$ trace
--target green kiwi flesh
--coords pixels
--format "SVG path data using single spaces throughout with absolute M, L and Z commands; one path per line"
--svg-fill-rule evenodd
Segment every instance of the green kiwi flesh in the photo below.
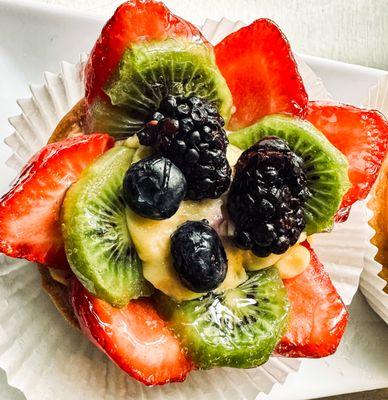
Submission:
M 177 302 L 159 293 L 156 303 L 161 314 L 168 320 L 171 327 L 177 335 L 188 354 L 199 368 L 204 369 L 215 367 L 225 367 L 248 368 L 258 366 L 266 362 L 284 333 L 288 320 L 289 304 L 285 288 L 276 268 L 272 267 L 249 274 L 249 279 L 237 287 L 218 294 L 211 293 L 201 298 L 189 301 Z
M 348 163 L 346 157 L 328 141 L 326 137 L 309 122 L 282 115 L 272 115 L 263 118 L 255 124 L 241 130 L 231 133 L 228 137 L 230 143 L 244 150 L 250 147 L 265 136 L 277 136 L 287 141 L 291 149 L 304 160 L 304 165 L 310 191 L 312 195 L 305 205 L 304 209 L 306 220 L 306 230 L 308 235 L 319 232 L 330 230 L 333 226 L 334 216 L 340 205 L 343 196 L 350 186 L 348 176 Z
M 112 135 L 118 137 L 130 136 L 140 129 L 147 117 L 157 110 L 162 99 L 168 94 L 189 96 L 194 94 L 215 104 L 226 123 L 229 119 L 232 107 L 232 97 L 228 87 L 216 64 L 213 51 L 207 44 L 189 42 L 181 39 L 170 39 L 166 41 L 136 44 L 125 51 L 118 69 L 105 89 L 111 104 L 106 101 L 98 101 L 92 105 L 89 111 L 89 130 L 98 131 L 107 131 Z
M 62 209 L 62 231 L 64 239 L 66 255 L 72 270 L 85 287 L 97 297 L 108 302 L 116 307 L 124 307 L 131 299 L 152 295 L 152 286 L 143 278 L 141 262 L 132 244 L 126 222 L 127 210 L 122 195 L 122 184 L 124 175 L 130 165 L 135 151 L 123 146 L 118 146 L 111 149 L 100 157 L 83 172 L 80 178 L 67 192 Z

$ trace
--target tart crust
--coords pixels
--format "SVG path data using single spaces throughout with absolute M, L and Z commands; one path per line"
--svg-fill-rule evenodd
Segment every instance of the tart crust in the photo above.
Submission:
M 69 287 L 59 282 L 53 278 L 47 266 L 38 265 L 38 267 L 41 277 L 42 286 L 44 290 L 49 296 L 52 301 L 58 310 L 67 321 L 75 328 L 80 329 L 80 327 L 70 302 L 69 293 Z
M 384 290 L 388 295 L 388 157 L 386 157 L 382 166 L 380 173 L 371 193 L 371 198 L 368 204 L 369 208 L 374 212 L 374 216 L 370 221 L 370 225 L 375 229 L 376 233 L 371 241 L 378 249 L 375 259 L 383 266 L 382 270 L 379 274 L 387 283 Z

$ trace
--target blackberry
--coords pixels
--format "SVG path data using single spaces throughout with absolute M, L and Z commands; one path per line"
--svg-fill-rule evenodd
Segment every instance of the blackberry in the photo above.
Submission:
M 145 128 L 137 134 L 141 144 L 155 147 L 160 154 L 169 159 L 184 173 L 187 183 L 187 198 L 194 200 L 199 200 L 207 198 L 217 198 L 228 189 L 230 183 L 231 169 L 226 158 L 226 151 L 228 142 L 224 128 L 224 121 L 214 104 L 194 96 L 188 97 L 169 95 L 161 101 L 159 108 L 146 122 Z
M 246 249 L 251 249 L 256 256 L 265 257 L 272 253 L 281 254 L 297 242 L 299 237 L 305 226 L 305 218 L 303 208 L 306 201 L 311 195 L 307 185 L 307 180 L 303 165 L 303 160 L 293 152 L 290 149 L 286 142 L 277 137 L 266 137 L 245 151 L 240 157 L 236 167 L 236 173 L 229 192 L 227 206 L 228 212 L 235 226 L 235 241 L 237 246 Z

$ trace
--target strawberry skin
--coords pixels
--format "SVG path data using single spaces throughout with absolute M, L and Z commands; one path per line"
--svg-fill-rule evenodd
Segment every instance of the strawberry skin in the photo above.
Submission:
M 267 19 L 258 19 L 251 24 L 229 35 L 215 47 L 215 51 L 217 64 L 231 91 L 236 110 L 229 123 L 229 129 L 236 130 L 250 125 L 266 115 L 277 113 L 287 113 L 299 116 L 304 116 L 307 100 L 307 95 L 288 42 L 283 34 L 275 23 Z
M 143 41 L 164 40 L 168 38 L 181 37 L 185 37 L 193 41 L 203 41 L 202 36 L 198 29 L 188 22 L 172 14 L 164 4 L 150 0 L 132 0 L 124 3 L 118 7 L 113 16 L 104 27 L 91 53 L 85 69 L 86 93 L 86 98 L 89 105 L 97 95 L 104 98 L 103 88 L 107 81 L 118 65 L 125 50 L 133 43 Z
M 161 385 L 166 383 L 183 381 L 193 368 L 192 362 L 188 360 L 177 339 L 162 320 L 154 308 L 150 299 L 146 298 L 131 301 L 128 305 L 120 309 L 115 308 L 107 303 L 92 296 L 77 280 L 73 279 L 71 287 L 71 302 L 76 315 L 82 329 L 95 345 L 103 351 L 122 369 L 134 378 L 147 385 Z
M 48 145 L 32 157 L 9 192 L 0 198 L 0 252 L 12 257 L 21 258 L 60 268 L 67 266 L 59 220 L 61 205 L 67 189 L 76 181 L 83 170 L 96 158 L 113 146 L 113 140 L 108 134 L 94 134 L 73 137 Z
M 388 147 L 388 123 L 384 116 L 377 111 L 360 109 L 353 106 L 324 102 L 309 102 L 308 108 L 307 119 L 313 124 L 348 158 L 349 166 L 349 176 L 352 186 L 344 196 L 339 210 L 336 216 L 336 221 L 341 222 L 347 219 L 351 206 L 355 201 L 365 199 L 374 183 L 386 154 Z
M 290 357 L 303 357 L 318 358 L 330 355 L 336 351 L 344 332 L 348 319 L 348 313 L 346 308 L 319 260 L 310 245 L 306 241 L 302 244 L 310 251 L 311 257 L 310 266 L 301 274 L 291 279 L 284 280 L 291 306 L 288 330 L 277 347 L 276 352 L 280 355 Z

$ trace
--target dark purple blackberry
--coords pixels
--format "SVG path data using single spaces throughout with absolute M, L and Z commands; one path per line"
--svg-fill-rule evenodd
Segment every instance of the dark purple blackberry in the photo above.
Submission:
M 157 112 L 152 115 L 146 123 L 146 128 L 137 134 L 141 144 L 155 147 L 161 155 L 168 158 L 181 169 L 187 180 L 187 197 L 194 200 L 209 198 L 217 198 L 228 189 L 230 183 L 231 169 L 226 158 L 227 140 L 226 133 L 223 127 L 224 122 L 217 109 L 213 104 L 194 96 L 188 98 L 170 95 L 163 99 Z
M 305 220 L 303 208 L 304 204 L 311 194 L 307 186 L 307 179 L 303 167 L 303 160 L 290 150 L 286 142 L 277 137 L 266 137 L 245 151 L 240 157 L 236 167 L 236 173 L 229 192 L 227 206 L 229 214 L 235 226 L 235 241 L 238 246 L 244 249 L 251 249 L 256 256 L 265 257 L 272 253 L 281 254 L 296 243 L 305 226 Z

